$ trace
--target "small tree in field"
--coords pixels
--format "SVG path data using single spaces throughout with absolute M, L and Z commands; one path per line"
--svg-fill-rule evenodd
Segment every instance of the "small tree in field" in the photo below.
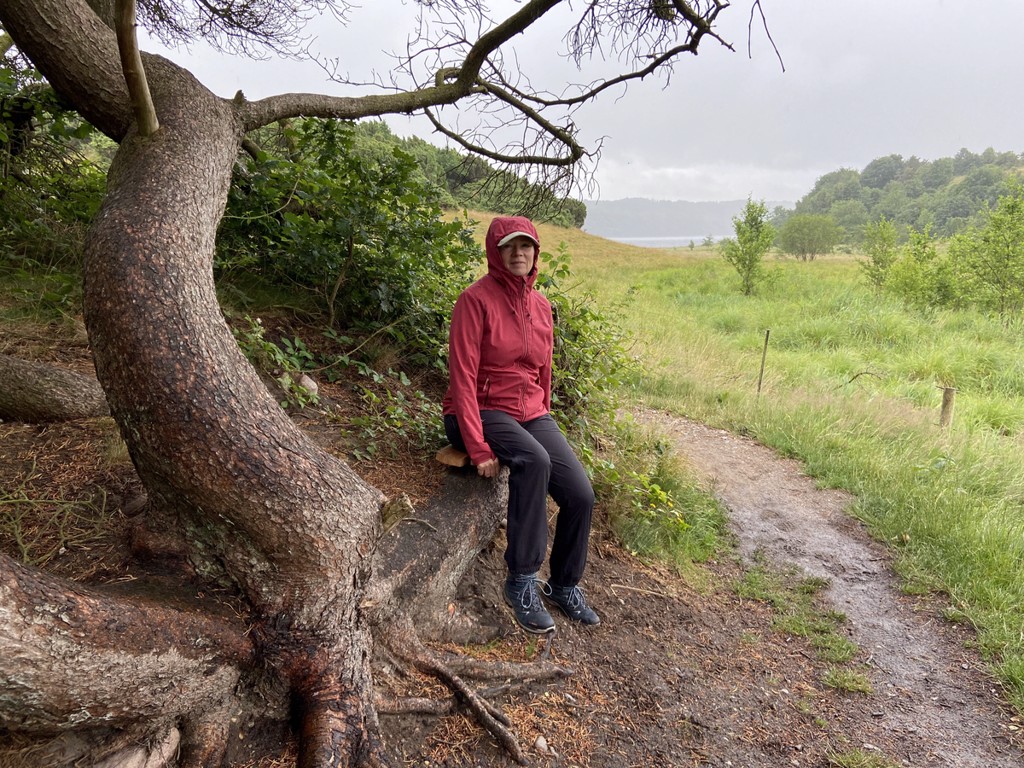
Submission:
M 1024 185 L 1017 184 L 1007 195 L 1000 197 L 997 206 L 987 214 L 987 219 L 980 231 L 973 228 L 954 239 L 950 246 L 950 255 L 968 285 L 972 301 L 985 309 L 996 312 L 1004 319 L 1024 308 Z
M 897 232 L 895 224 L 890 220 L 883 217 L 877 221 L 866 226 L 864 232 L 864 247 L 868 260 L 859 263 L 870 284 L 879 289 L 884 286 L 889 269 L 897 257 Z
M 795 214 L 787 219 L 780 229 L 778 239 L 782 250 L 804 261 L 812 260 L 818 255 L 823 255 L 831 252 L 842 237 L 842 230 L 831 216 L 815 214 Z
M 741 216 L 732 218 L 736 238 L 724 240 L 721 245 L 724 259 L 735 268 L 740 276 L 743 295 L 752 295 L 758 283 L 764 280 L 766 276 L 763 261 L 775 238 L 775 229 L 768 221 L 768 212 L 764 201 L 755 201 L 748 199 Z
M 937 241 L 927 228 L 922 232 L 910 231 L 908 241 L 901 249 L 888 271 L 885 280 L 885 289 L 912 305 L 921 309 L 959 306 L 963 304 L 962 282 L 955 273 L 953 263 L 946 252 L 940 250 Z

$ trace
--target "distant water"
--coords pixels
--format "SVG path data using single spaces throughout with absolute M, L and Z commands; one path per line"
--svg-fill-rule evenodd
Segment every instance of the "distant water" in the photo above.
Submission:
M 696 246 L 700 246 L 709 235 L 701 235 L 699 236 L 669 236 L 647 237 L 619 237 L 607 236 L 607 239 L 631 245 L 654 248 L 664 248 L 687 247 L 692 243 Z M 714 235 L 710 237 L 716 242 L 720 240 L 725 236 Z

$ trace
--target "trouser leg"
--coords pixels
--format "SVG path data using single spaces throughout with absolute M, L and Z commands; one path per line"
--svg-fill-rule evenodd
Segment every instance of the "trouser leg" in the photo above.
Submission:
M 514 419 L 504 412 L 484 410 L 481 415 L 485 440 L 503 465 L 509 468 L 509 499 L 508 508 L 506 562 L 511 576 L 537 573 L 543 562 L 547 547 L 547 522 L 546 501 L 551 470 L 551 462 L 546 448 Z M 455 447 L 460 448 L 462 441 L 457 429 L 457 420 L 452 416 L 445 416 L 446 435 Z
M 550 558 L 551 582 L 555 585 L 565 587 L 576 585 L 582 578 L 586 563 L 594 500 L 594 491 L 582 465 L 554 420 L 549 414 L 524 424 L 524 429 L 543 446 L 550 460 L 551 471 L 547 489 L 559 508 Z

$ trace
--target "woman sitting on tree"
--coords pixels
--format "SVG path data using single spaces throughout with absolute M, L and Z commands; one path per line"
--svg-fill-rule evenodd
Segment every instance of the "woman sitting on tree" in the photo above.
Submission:
M 594 497 L 593 489 L 585 472 L 550 413 L 553 340 L 553 317 L 550 302 L 533 287 L 538 274 L 539 238 L 534 224 L 526 217 L 497 217 L 491 223 L 485 240 L 488 273 L 465 290 L 454 305 L 450 333 L 450 384 L 443 402 L 445 431 L 453 446 L 468 453 L 480 476 L 496 478 L 501 464 L 510 467 L 506 561 L 508 572 L 503 594 L 520 626 L 529 632 L 540 634 L 554 631 L 554 623 L 539 594 L 571 619 L 587 626 L 601 623 L 578 585 L 585 568 Z M 536 578 L 547 549 L 547 496 L 549 492 L 559 508 L 550 558 L 550 578 L 546 583 Z

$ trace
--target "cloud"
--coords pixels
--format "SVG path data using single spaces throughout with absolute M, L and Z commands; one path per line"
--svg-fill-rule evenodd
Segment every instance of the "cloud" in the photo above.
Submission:
M 942 0 L 760 0 L 772 34 L 770 40 L 755 12 L 748 39 L 749 3 L 735 3 L 720 16 L 722 35 L 734 44 L 734 53 L 707 39 L 698 56 L 679 60 L 669 86 L 656 76 L 583 107 L 575 121 L 589 147 L 603 141 L 603 160 L 596 174 L 602 199 L 639 196 L 657 199 L 717 200 L 746 198 L 795 200 L 808 192 L 818 176 L 840 167 L 863 168 L 871 159 L 893 153 L 930 159 L 954 155 L 959 148 L 1022 151 L 1020 127 L 1024 122 L 1024 48 L 1017 39 L 1024 26 L 1024 1 L 996 0 L 970 5 Z M 349 27 L 315 25 L 313 49 L 328 57 L 338 57 L 340 70 L 365 81 L 375 72 L 386 72 L 390 59 L 381 51 L 402 50 L 415 8 L 414 3 L 378 1 L 352 10 Z M 229 96 L 241 88 L 251 99 L 283 91 L 352 92 L 329 82 L 316 64 L 280 60 L 257 62 L 218 56 L 197 45 L 191 50 L 171 53 L 218 93 Z M 544 19 L 541 28 L 516 38 L 514 60 L 539 84 L 556 91 L 571 80 L 588 79 L 613 70 L 608 62 L 587 61 L 581 74 L 559 55 L 565 17 Z M 412 132 L 439 143 L 425 122 L 395 118 L 388 121 L 402 136 Z M 780 65 L 771 40 L 777 45 L 786 69 Z
M 710 163 L 690 165 L 685 167 L 648 165 L 645 159 L 613 156 L 603 159 L 597 171 L 599 194 L 594 199 L 608 200 L 635 197 L 665 200 L 712 201 L 741 200 L 749 197 L 777 202 L 794 202 L 808 192 L 817 178 L 832 169 L 829 168 L 803 168 L 777 169 L 752 164 Z

